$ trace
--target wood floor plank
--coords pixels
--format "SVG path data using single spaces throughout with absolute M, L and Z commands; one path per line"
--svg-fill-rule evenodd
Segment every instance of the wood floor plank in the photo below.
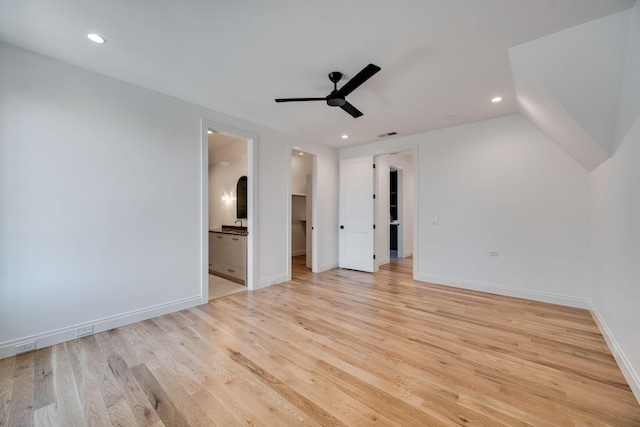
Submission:
M 34 410 L 34 427 L 50 427 L 58 425 L 58 423 L 56 420 L 56 416 L 57 408 L 56 403 L 50 403 L 50 404 L 39 408 Z
M 251 292 L 236 294 L 216 299 L 205 305 L 166 315 L 17 357 L 0 360 L 0 426 L 36 425 L 261 426 L 309 425 L 380 426 L 640 426 L 640 408 L 589 312 L 579 309 L 413 281 L 411 259 L 395 260 L 373 275 L 339 268 L 315 275 L 306 268 L 304 257 L 293 257 L 291 282 Z
M 222 399 L 218 397 L 218 393 L 212 393 L 209 389 L 204 389 L 193 396 L 194 401 L 200 408 L 204 412 L 205 412 L 211 421 L 211 426 L 232 427 L 244 426 L 246 423 L 242 421 L 243 417 L 238 417 L 234 414 L 237 412 L 236 405 L 223 398 Z
M 176 375 L 177 371 L 173 368 L 167 366 L 155 365 L 149 365 L 149 369 L 153 375 L 162 386 L 171 401 L 184 418 L 185 425 L 197 427 L 208 427 L 211 423 L 204 411 L 202 411 L 195 401 L 183 386 L 185 384 L 183 376 Z
M 98 427 L 106 427 L 110 426 L 108 412 L 101 395 L 100 390 L 102 378 L 101 374 L 94 368 L 95 364 L 91 363 L 90 355 L 82 344 L 81 340 L 75 340 L 67 344 L 71 366 L 75 378 L 86 425 Z M 92 340 L 87 340 L 84 342 L 89 342 Z
M 142 426 L 150 426 L 155 424 L 160 420 L 156 412 L 151 405 L 130 369 L 127 365 L 123 358 L 117 355 L 114 355 L 109 358 L 108 363 L 111 370 L 118 383 L 123 394 L 124 399 L 128 402 L 136 419 L 137 425 Z
M 304 396 L 296 391 L 273 375 L 247 358 L 241 352 L 232 352 L 230 359 L 246 369 L 258 378 L 262 383 L 275 391 L 281 397 L 299 409 L 311 419 L 317 421 L 318 425 L 341 425 L 338 419 L 333 416 Z M 300 424 L 303 425 L 306 417 L 296 414 Z
M 48 347 L 37 351 L 34 354 L 35 359 L 34 364 L 34 411 L 55 402 L 56 399 L 53 387 L 53 368 L 51 362 L 52 347 Z
M 4 426 L 8 425 L 10 404 L 12 399 L 13 387 L 13 383 L 15 372 L 16 358 L 14 357 L 0 360 L 0 426 Z
M 148 400 L 162 421 L 167 427 L 174 426 L 188 425 L 182 413 L 178 410 L 170 397 L 145 365 L 138 365 L 132 369 L 133 374 L 137 380 L 141 388 L 145 393 Z
M 9 406 L 7 426 L 33 426 L 34 422 L 34 416 L 33 412 L 34 402 L 34 368 L 35 352 L 32 352 L 16 356 L 11 399 Z

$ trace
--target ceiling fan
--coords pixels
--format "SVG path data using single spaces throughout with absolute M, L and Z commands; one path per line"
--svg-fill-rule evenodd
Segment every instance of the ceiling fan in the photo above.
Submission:
M 336 71 L 329 73 L 328 77 L 334 84 L 334 90 L 328 96 L 320 98 L 285 98 L 275 99 L 275 102 L 288 102 L 311 101 L 326 101 L 327 105 L 341 108 L 356 119 L 364 114 L 347 101 L 345 97 L 352 92 L 379 71 L 382 69 L 374 64 L 369 64 L 338 90 L 337 83 L 342 79 L 342 73 Z

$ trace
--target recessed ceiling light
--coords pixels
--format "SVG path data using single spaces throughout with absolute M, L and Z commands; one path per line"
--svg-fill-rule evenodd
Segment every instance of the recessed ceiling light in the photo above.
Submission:
M 299 155 L 303 156 L 304 155 L 303 152 L 300 152 Z
M 208 130 L 208 134 L 212 134 L 214 132 L 212 130 Z
M 452 121 L 457 119 L 457 116 L 455 115 L 449 115 L 448 118 L 448 120 Z
M 348 137 L 348 135 L 344 134 L 342 135 L 342 139 L 347 139 Z
M 99 35 L 94 33 L 90 33 L 86 35 L 92 41 L 99 44 L 103 44 L 106 43 L 106 39 Z
M 494 97 L 491 101 L 491 102 L 496 103 L 502 101 L 502 98 L 500 97 Z

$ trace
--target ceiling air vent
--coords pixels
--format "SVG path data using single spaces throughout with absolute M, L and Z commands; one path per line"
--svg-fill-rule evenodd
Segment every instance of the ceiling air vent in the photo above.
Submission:
M 397 135 L 397 132 L 388 132 L 390 133 L 386 133 L 378 135 L 379 138 L 383 138 L 391 136 Z

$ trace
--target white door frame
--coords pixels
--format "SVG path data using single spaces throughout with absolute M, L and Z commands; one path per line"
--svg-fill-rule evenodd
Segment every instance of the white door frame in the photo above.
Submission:
M 201 123 L 201 304 L 207 304 L 209 300 L 208 290 L 209 284 L 209 198 L 208 171 L 208 128 L 221 133 L 243 139 L 247 141 L 247 189 L 248 197 L 247 218 L 249 227 L 249 233 L 247 237 L 247 269 L 246 284 L 249 291 L 257 288 L 256 266 L 258 265 L 258 255 L 257 251 L 258 243 L 258 205 L 257 164 L 258 134 L 249 131 L 202 118 Z
M 288 260 L 287 267 L 287 281 L 292 280 L 291 270 L 292 244 L 291 246 L 292 231 L 291 220 L 292 216 L 291 183 L 291 174 L 292 152 L 294 151 L 306 153 L 312 156 L 312 194 L 311 223 L 307 222 L 307 233 L 311 232 L 312 272 L 318 274 L 318 236 L 317 232 L 318 212 L 317 205 L 318 196 L 317 159 L 317 154 L 299 147 L 290 143 L 288 146 L 287 154 L 289 157 L 286 163 L 287 182 L 286 186 L 287 196 L 287 236 L 286 236 Z

